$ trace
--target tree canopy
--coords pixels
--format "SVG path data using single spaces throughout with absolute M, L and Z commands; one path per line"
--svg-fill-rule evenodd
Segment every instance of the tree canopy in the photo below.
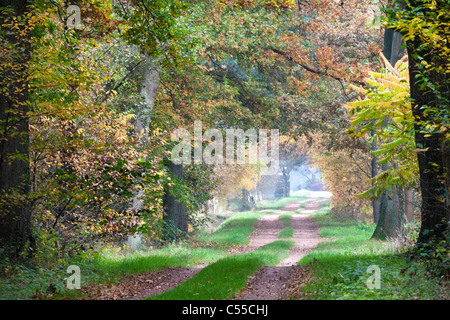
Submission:
M 47 1 L 0 1 L 0 205 L 0 243 L 10 256 L 19 257 L 23 251 L 36 258 L 79 254 L 101 242 L 113 241 L 139 232 L 153 241 L 163 241 L 169 227 L 164 215 L 169 193 L 182 204 L 189 230 L 200 223 L 199 212 L 205 213 L 211 199 L 221 197 L 225 200 L 244 192 L 256 192 L 264 167 L 261 163 L 240 165 L 193 163 L 183 165 L 179 175 L 170 163 L 171 153 L 177 142 L 171 137 L 174 131 L 182 127 L 193 137 L 197 134 L 194 123 L 202 122 L 201 147 L 211 151 L 217 139 L 231 129 L 279 130 L 282 164 L 280 173 L 287 177 L 292 169 L 308 160 L 321 169 L 324 179 L 333 195 L 333 214 L 357 220 L 367 220 L 372 211 L 368 202 L 397 187 L 413 188 L 421 194 L 420 242 L 447 241 L 449 212 L 449 53 L 448 37 L 450 25 L 448 1 L 430 0 L 392 1 L 381 8 L 370 0 L 331 1 L 327 0 L 294 1 L 290 0 L 230 0 L 174 1 L 164 0 L 70 1 Z M 400 32 L 406 44 L 407 55 L 392 66 L 382 54 L 384 32 L 388 29 Z M 375 166 L 389 163 L 391 167 L 372 177 L 374 155 L 379 159 Z M 217 130 L 214 139 L 202 136 L 209 129 Z M 252 150 L 248 139 L 244 141 L 244 150 Z M 264 148 L 260 138 L 257 147 L 258 152 Z M 193 156 L 198 148 L 192 143 Z M 374 140 L 378 148 L 370 150 Z

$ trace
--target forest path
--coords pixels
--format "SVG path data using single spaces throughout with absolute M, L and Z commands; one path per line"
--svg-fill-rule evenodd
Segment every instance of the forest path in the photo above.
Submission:
M 250 277 L 245 289 L 235 296 L 234 300 L 274 300 L 287 299 L 295 295 L 299 288 L 298 283 L 304 283 L 308 278 L 308 272 L 302 267 L 297 265 L 297 262 L 316 247 L 318 243 L 324 240 L 319 237 L 319 226 L 312 220 L 307 217 L 320 208 L 319 203 L 327 199 L 319 193 L 302 201 L 291 202 L 277 212 L 265 215 L 255 223 L 254 230 L 249 239 L 249 244 L 241 246 L 231 251 L 229 255 L 250 252 L 279 239 L 278 234 L 285 226 L 283 222 L 279 220 L 279 216 L 290 211 L 297 211 L 304 202 L 304 209 L 299 213 L 294 213 L 291 218 L 291 225 L 294 230 L 293 237 L 284 239 L 295 242 L 295 246 L 289 251 L 289 256 L 276 266 L 264 266 Z M 119 283 L 99 285 L 85 293 L 85 299 L 106 300 L 130 300 L 139 299 L 160 294 L 173 288 L 194 276 L 209 264 L 201 264 L 192 268 L 176 267 L 125 277 Z
M 261 268 L 249 278 L 246 288 L 239 293 L 234 299 L 237 300 L 281 300 L 288 299 L 292 297 L 298 297 L 300 288 L 299 284 L 304 284 L 308 279 L 308 272 L 304 267 L 296 265 L 303 257 L 314 249 L 318 243 L 325 240 L 319 237 L 319 226 L 312 220 L 307 217 L 320 208 L 319 204 L 326 199 L 322 198 L 312 201 L 312 197 L 306 200 L 298 202 L 292 202 L 271 217 L 266 216 L 264 220 L 259 220 L 254 233 L 251 237 L 249 246 L 255 246 L 264 245 L 273 241 L 279 240 L 277 236 L 279 232 L 285 225 L 277 218 L 285 212 L 298 210 L 300 204 L 306 202 L 304 209 L 300 213 L 296 213 L 290 218 L 291 226 L 294 230 L 294 234 L 292 238 L 285 239 L 295 242 L 295 246 L 291 249 L 287 258 L 282 261 L 276 266 L 265 266 Z

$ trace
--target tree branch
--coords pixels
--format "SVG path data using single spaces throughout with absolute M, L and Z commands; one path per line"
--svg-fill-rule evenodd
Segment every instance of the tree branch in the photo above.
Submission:
M 272 51 L 282 56 L 288 60 L 300 66 L 307 71 L 318 75 L 323 76 L 329 77 L 340 82 L 340 83 L 343 87 L 343 82 L 347 82 L 342 78 L 338 77 L 328 73 L 328 72 L 320 70 L 316 70 L 297 61 L 289 54 L 285 52 L 275 48 L 271 48 Z M 356 81 L 355 81 L 353 83 L 363 86 L 366 84 L 364 82 Z

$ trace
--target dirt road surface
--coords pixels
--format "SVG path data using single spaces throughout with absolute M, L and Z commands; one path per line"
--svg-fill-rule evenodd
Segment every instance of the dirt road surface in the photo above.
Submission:
M 319 227 L 313 220 L 308 218 L 309 215 L 320 208 L 319 203 L 325 200 L 319 192 L 315 198 L 308 198 L 307 200 L 289 203 L 279 211 L 265 216 L 258 220 L 254 226 L 255 230 L 250 237 L 248 245 L 239 247 L 235 253 L 241 253 L 250 252 L 279 239 L 278 234 L 284 227 L 283 222 L 279 220 L 279 216 L 285 212 L 298 210 L 301 204 L 305 203 L 304 210 L 294 214 L 291 219 L 291 225 L 294 230 L 294 234 L 292 238 L 287 239 L 295 242 L 295 246 L 290 251 L 288 257 L 275 266 L 265 266 L 249 277 L 246 288 L 236 295 L 235 300 L 274 300 L 299 298 L 300 287 L 308 281 L 309 275 L 307 268 L 296 265 L 298 261 L 315 248 L 319 242 L 325 240 L 319 237 Z M 85 290 L 85 299 L 106 300 L 123 300 L 140 299 L 162 293 L 175 287 L 195 275 L 208 264 L 203 264 L 190 268 L 175 267 L 127 277 L 123 278 L 119 283 L 99 285 Z

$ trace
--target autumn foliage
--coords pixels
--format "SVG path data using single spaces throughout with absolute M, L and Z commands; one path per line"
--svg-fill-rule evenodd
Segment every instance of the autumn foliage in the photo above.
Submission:
M 354 219 L 358 221 L 370 221 L 372 213 L 371 203 L 366 199 L 357 197 L 357 195 L 367 190 L 372 185 L 368 182 L 371 176 L 371 157 L 368 150 L 363 150 L 344 148 L 337 149 L 328 146 L 324 137 L 317 136 L 309 152 L 313 160 L 314 165 L 319 168 L 328 191 L 332 192 L 331 210 L 334 215 L 341 219 Z
M 167 165 L 172 148 L 171 133 L 179 127 L 192 131 L 194 121 L 202 121 L 204 129 L 276 129 L 280 131 L 281 169 L 284 176 L 309 157 L 320 170 L 329 190 L 333 193 L 332 211 L 337 217 L 364 220 L 370 216 L 370 202 L 361 196 L 377 196 L 382 190 L 395 185 L 417 185 L 418 165 L 413 161 L 416 152 L 426 150 L 411 140 L 414 119 L 408 99 L 408 78 L 406 60 L 378 72 L 382 42 L 382 27 L 379 23 L 380 8 L 369 0 L 329 1 L 239 0 L 171 1 L 167 0 L 113 1 L 86 0 L 79 3 L 81 22 L 75 27 L 68 25 L 70 18 L 65 1 L 31 1 L 22 15 L 2 7 L 0 54 L 0 94 L 10 105 L 2 110 L 0 143 L 13 142 L 18 136 L 24 136 L 24 150 L 9 152 L 9 161 L 22 161 L 25 184 L 2 191 L 0 204 L 26 204 L 33 231 L 26 244 L 36 256 L 51 247 L 55 256 L 80 252 L 104 242 L 117 241 L 138 232 L 153 241 L 162 241 L 165 225 L 163 194 L 172 193 L 185 207 L 190 228 L 197 224 L 196 215 L 207 211 L 208 200 L 219 197 L 222 202 L 257 188 L 262 168 L 258 165 L 241 166 L 192 164 L 183 166 L 183 178 L 173 176 Z M 435 45 L 435 55 L 449 55 L 442 36 L 448 28 L 448 23 L 441 27 L 428 20 L 426 31 L 416 16 L 411 12 L 412 30 L 421 30 L 419 37 Z M 155 100 L 149 103 L 143 93 L 145 75 L 150 65 L 157 74 Z M 379 156 L 379 164 L 394 163 L 393 169 L 369 180 L 372 154 Z M 448 140 L 447 119 L 443 116 L 439 122 L 422 122 L 429 134 L 439 133 Z M 378 139 L 379 149 L 369 153 L 371 138 Z M 140 127 L 143 108 L 148 112 L 144 132 Z M 405 22 L 399 21 L 397 27 L 412 37 Z M 441 73 L 448 73 L 448 63 L 439 60 Z M 427 60 L 420 63 L 425 70 L 433 69 L 431 62 Z M 428 109 L 430 113 L 447 114 L 442 110 Z M 381 126 L 386 116 L 389 120 L 388 126 Z

